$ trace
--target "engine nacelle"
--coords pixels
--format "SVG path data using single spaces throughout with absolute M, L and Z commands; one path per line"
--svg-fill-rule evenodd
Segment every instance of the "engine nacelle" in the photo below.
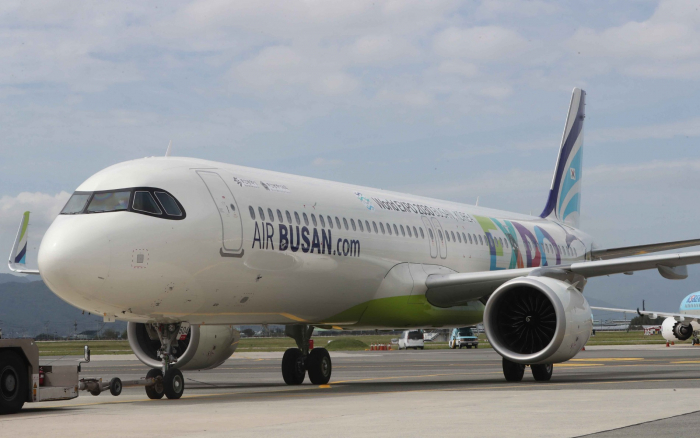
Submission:
M 672 317 L 668 317 L 663 322 L 661 328 L 662 335 L 668 342 L 683 341 L 688 339 L 692 336 L 694 329 L 691 323 L 684 323 L 676 320 Z
M 490 344 L 500 355 L 513 362 L 524 364 L 539 364 L 564 362 L 575 356 L 587 342 L 591 334 L 592 326 L 591 309 L 586 299 L 575 287 L 562 281 L 546 277 L 521 277 L 506 282 L 492 294 L 486 304 L 484 312 L 484 327 Z
M 231 326 L 223 326 L 215 325 L 207 326 L 191 325 L 185 339 L 177 341 L 173 353 L 177 360 L 173 366 L 182 370 L 198 370 L 215 368 L 220 365 L 234 353 L 240 338 L 239 332 Z M 159 338 L 147 329 L 146 324 L 129 322 L 127 329 L 129 343 L 137 358 L 146 365 L 153 368 L 161 368 L 161 362 L 157 352 L 161 346 Z

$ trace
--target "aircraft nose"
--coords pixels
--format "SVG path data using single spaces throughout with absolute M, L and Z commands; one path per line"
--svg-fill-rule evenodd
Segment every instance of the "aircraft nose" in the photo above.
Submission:
M 46 232 L 39 249 L 38 258 L 39 270 L 44 281 L 53 292 L 66 301 L 80 308 L 86 309 L 95 308 L 90 303 L 104 286 L 109 274 L 110 248 L 109 236 L 99 214 L 91 215 L 59 215 Z

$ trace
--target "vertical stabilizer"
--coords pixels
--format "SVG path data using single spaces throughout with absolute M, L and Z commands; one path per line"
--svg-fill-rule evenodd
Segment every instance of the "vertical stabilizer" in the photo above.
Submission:
M 8 262 L 8 265 L 11 271 L 19 273 L 32 274 L 39 274 L 39 270 L 30 270 L 26 269 L 27 242 L 28 232 L 28 228 L 30 212 L 26 211 L 23 216 Z
M 583 142 L 583 124 L 585 116 L 585 91 L 575 87 L 573 92 L 554 174 L 546 206 L 540 216 L 546 218 L 563 222 L 575 227 L 579 227 L 580 214 Z

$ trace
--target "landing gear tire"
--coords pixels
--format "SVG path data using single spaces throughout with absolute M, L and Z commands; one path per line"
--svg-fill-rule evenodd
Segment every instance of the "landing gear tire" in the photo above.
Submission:
M 471 345 L 467 345 L 466 347 L 467 349 L 471 349 L 472 348 Z
M 11 351 L 6 351 L 0 354 L 0 414 L 10 414 L 15 413 L 21 410 L 28 394 L 27 367 L 19 355 Z
M 553 364 L 541 364 L 539 365 L 532 365 L 530 366 L 533 376 L 536 381 L 548 381 L 551 379 L 553 371 Z
M 155 368 L 148 371 L 146 378 L 149 379 L 151 378 L 155 379 L 155 384 L 147 386 L 145 388 L 146 393 L 149 399 L 162 399 L 165 394 L 164 389 L 162 370 Z
M 328 352 L 325 348 L 315 348 L 310 351 L 307 361 L 308 376 L 312 384 L 319 385 L 324 385 L 328 383 L 330 379 L 332 370 L 332 364 L 330 356 Z
M 285 351 L 282 361 L 282 373 L 285 383 L 289 385 L 299 385 L 303 383 L 306 373 L 304 365 L 304 360 L 302 351 L 297 348 L 290 348 Z
M 179 369 L 173 368 L 169 368 L 166 372 L 163 378 L 163 382 L 164 392 L 165 396 L 169 399 L 179 399 L 182 395 L 184 391 L 185 387 L 185 382 L 182 373 Z
M 502 361 L 502 366 L 504 375 L 507 381 L 514 382 L 518 382 L 522 380 L 524 373 L 525 365 L 513 362 L 503 358 Z

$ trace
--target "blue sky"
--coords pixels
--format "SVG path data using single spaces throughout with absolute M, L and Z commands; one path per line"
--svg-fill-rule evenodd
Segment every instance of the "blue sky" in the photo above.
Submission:
M 587 91 L 581 225 L 605 247 L 699 237 L 697 198 L 700 164 L 700 12 L 696 2 L 673 1 L 585 2 L 326 1 L 242 2 L 220 0 L 188 2 L 0 2 L 0 246 L 9 250 L 23 210 L 33 211 L 31 242 L 37 246 L 42 234 L 75 188 L 90 175 L 116 162 L 164 153 L 170 139 L 176 155 L 190 156 L 460 201 L 508 210 L 538 213 L 544 207 L 571 92 L 576 85 Z

